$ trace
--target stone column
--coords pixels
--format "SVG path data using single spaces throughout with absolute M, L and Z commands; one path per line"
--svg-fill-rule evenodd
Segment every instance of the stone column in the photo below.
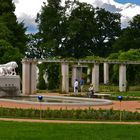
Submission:
M 91 70 L 89 66 L 87 69 L 87 83 L 90 83 L 90 76 Z
M 31 74 L 30 72 L 31 80 L 31 85 L 30 83 L 31 87 L 31 94 L 37 93 L 36 92 L 37 78 L 37 61 L 33 60 L 31 63 Z
M 109 64 L 108 63 L 104 63 L 104 84 L 108 84 L 109 80 Z
M 31 71 L 30 68 L 31 63 L 30 60 L 26 59 L 23 59 L 22 62 L 22 91 L 23 95 L 29 95 L 31 92 L 31 84 L 30 71 Z
M 76 78 L 79 82 L 82 77 L 82 66 L 78 67 L 78 65 L 74 65 L 76 66 L 73 66 L 72 71 L 72 81 L 71 85 L 72 83 L 72 87 L 75 81 Z
M 120 92 L 125 92 L 126 90 L 126 65 L 125 64 L 121 64 L 119 67 L 119 88 Z
M 82 65 L 81 67 L 77 67 L 77 78 L 79 82 L 82 77 Z
M 95 92 L 98 92 L 99 90 L 99 64 L 95 63 L 93 68 L 92 69 L 92 83 L 94 87 Z
M 62 77 L 62 92 L 69 92 L 69 67 L 68 63 L 61 63 L 61 67 Z
M 78 67 L 74 66 L 72 68 L 72 79 L 71 81 L 72 83 L 71 82 L 72 86 L 73 87 L 75 79 L 77 79 L 77 68 Z

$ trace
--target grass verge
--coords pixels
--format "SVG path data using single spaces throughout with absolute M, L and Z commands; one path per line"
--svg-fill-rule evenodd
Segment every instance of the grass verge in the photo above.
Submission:
M 125 140 L 123 139 L 132 140 L 139 140 L 140 138 L 139 131 L 140 133 L 140 125 L 128 125 L 116 124 L 118 125 L 110 124 L 69 124 L 49 123 L 41 123 L 13 122 L 0 121 L 0 140 L 39 140 L 37 139 L 44 140 L 92 140 Z

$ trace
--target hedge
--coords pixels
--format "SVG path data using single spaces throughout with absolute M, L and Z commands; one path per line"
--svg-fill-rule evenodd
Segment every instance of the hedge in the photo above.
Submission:
M 28 109 L 10 108 L 5 108 L 1 107 L 0 110 L 0 117 L 25 118 L 39 119 L 41 116 L 41 119 L 53 119 L 76 120 L 88 120 L 105 121 L 116 121 L 120 120 L 120 111 L 118 110 L 108 109 L 110 110 L 101 110 L 103 109 L 96 110 L 91 108 L 85 109 L 84 110 L 80 109 L 74 110 L 75 109 L 70 110 L 64 109 L 54 110 L 50 110 L 48 107 L 46 110 Z M 121 112 L 121 120 L 126 121 L 140 121 L 140 113 L 136 112 L 129 112 L 124 110 L 122 111 Z

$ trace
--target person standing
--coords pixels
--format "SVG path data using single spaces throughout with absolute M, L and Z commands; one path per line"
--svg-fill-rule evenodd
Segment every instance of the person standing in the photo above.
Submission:
M 84 79 L 82 77 L 80 80 L 80 88 L 81 92 L 82 92 L 84 84 Z
M 79 83 L 77 79 L 75 79 L 74 86 L 74 93 L 78 93 L 78 89 Z

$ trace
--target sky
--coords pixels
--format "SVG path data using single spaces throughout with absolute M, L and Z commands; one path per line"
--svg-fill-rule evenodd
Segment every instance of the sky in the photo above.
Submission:
M 78 0 L 81 2 L 86 2 L 93 5 L 95 7 L 105 8 L 107 10 L 111 12 L 118 12 L 121 14 L 122 14 L 121 20 L 122 24 L 122 28 L 124 28 L 128 26 L 128 21 L 132 20 L 133 16 L 140 14 L 140 0 Z M 38 12 L 40 12 L 41 8 L 41 7 L 43 4 L 43 2 L 47 2 L 47 0 L 13 0 L 13 1 L 15 4 L 16 8 L 15 13 L 17 17 L 19 22 L 24 22 L 25 26 L 26 28 L 27 26 L 27 33 L 36 33 L 37 31 L 37 24 L 35 23 L 35 19 Z M 138 4 L 134 6 L 131 6 L 127 3 L 129 3 Z
M 140 5 L 140 0 L 115 0 L 115 1 L 123 4 L 126 3 L 131 3 L 135 4 Z

